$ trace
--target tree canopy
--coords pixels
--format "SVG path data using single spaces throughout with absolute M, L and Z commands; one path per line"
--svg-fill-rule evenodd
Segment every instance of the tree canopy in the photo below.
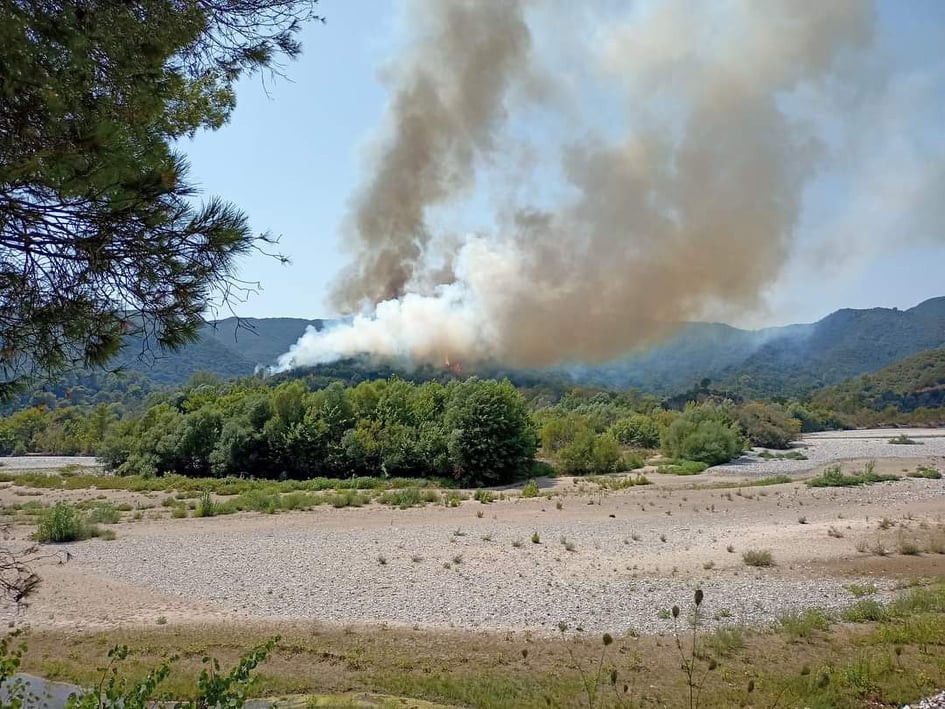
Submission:
M 279 57 L 295 57 L 300 51 L 297 35 L 303 21 L 314 16 L 315 0 L 138 0 L 116 3 L 93 0 L 0 0 L 0 394 L 35 376 L 104 363 L 118 351 L 125 336 L 136 335 L 144 350 L 176 347 L 193 340 L 206 312 L 243 296 L 253 285 L 238 278 L 238 257 L 273 240 L 251 233 L 244 213 L 215 197 L 200 204 L 175 141 L 203 129 L 217 129 L 227 121 L 235 105 L 234 83 L 242 77 L 264 69 L 277 70 Z

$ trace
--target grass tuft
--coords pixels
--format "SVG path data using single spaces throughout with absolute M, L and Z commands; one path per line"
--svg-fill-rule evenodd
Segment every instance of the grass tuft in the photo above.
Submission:
M 771 552 L 767 550 L 748 550 L 742 554 L 743 561 L 746 565 L 754 567 L 769 567 L 775 565 Z

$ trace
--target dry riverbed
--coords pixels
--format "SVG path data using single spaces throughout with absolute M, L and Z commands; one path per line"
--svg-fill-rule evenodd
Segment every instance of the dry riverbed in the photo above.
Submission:
M 880 599 L 891 597 L 904 578 L 945 576 L 945 556 L 939 553 L 901 554 L 915 544 L 920 552 L 945 546 L 945 480 L 909 478 L 904 474 L 922 464 L 945 471 L 945 436 L 921 431 L 923 446 L 886 445 L 891 432 L 861 432 L 804 438 L 808 461 L 752 461 L 686 478 L 647 472 L 654 484 L 607 492 L 580 480 L 558 479 L 542 498 L 521 499 L 513 494 L 488 505 L 469 500 L 458 507 L 428 506 L 402 510 L 376 506 L 267 515 L 248 512 L 227 517 L 170 519 L 159 504 L 168 493 L 27 490 L 9 483 L 0 492 L 0 503 L 99 498 L 152 507 L 137 520 L 111 525 L 118 538 L 42 547 L 51 556 L 36 565 L 45 583 L 16 622 L 38 629 L 81 631 L 143 625 L 233 621 L 259 624 L 313 620 L 335 625 L 374 623 L 429 629 L 520 630 L 552 634 L 562 620 L 587 630 L 649 633 L 669 630 L 668 608 L 686 603 L 696 587 L 704 588 L 706 616 L 711 623 L 762 625 L 792 611 L 810 607 L 836 610 L 856 601 L 849 585 L 874 583 Z M 877 459 L 877 471 L 904 475 L 900 481 L 850 488 L 810 488 L 799 480 L 820 471 L 829 460 L 845 458 L 844 469 L 852 472 L 866 461 L 857 450 Z M 6 526 L 7 543 L 25 544 L 33 528 L 20 524 Z M 749 486 L 757 478 L 787 472 L 798 480 L 772 486 Z M 772 566 L 748 567 L 742 554 L 752 551 L 770 552 Z

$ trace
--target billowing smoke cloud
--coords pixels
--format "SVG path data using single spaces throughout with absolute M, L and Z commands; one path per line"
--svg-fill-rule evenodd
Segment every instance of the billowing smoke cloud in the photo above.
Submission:
M 585 111 L 586 126 L 543 150 L 554 150 L 567 196 L 554 206 L 496 203 L 494 230 L 469 237 L 451 256 L 450 277 L 436 279 L 429 256 L 438 242 L 428 226 L 430 212 L 469 195 L 482 181 L 482 165 L 525 132 L 515 125 L 516 111 L 557 111 L 552 102 L 536 106 L 544 93 L 514 90 L 543 61 L 525 15 L 539 10 L 511 0 L 429 0 L 417 3 L 412 16 L 427 18 L 396 77 L 390 111 L 392 129 L 366 187 L 355 197 L 349 236 L 355 261 L 336 291 L 336 304 L 348 313 L 370 306 L 349 323 L 326 332 L 306 334 L 281 361 L 282 367 L 316 363 L 361 353 L 440 361 L 444 355 L 524 366 L 611 359 L 663 335 L 672 324 L 701 317 L 753 310 L 789 255 L 806 185 L 815 174 L 823 152 L 815 121 L 805 120 L 790 99 L 796 90 L 829 90 L 850 64 L 843 59 L 871 42 L 873 10 L 862 0 L 800 3 L 790 0 L 667 1 L 636 5 L 620 22 L 602 13 L 585 69 L 600 82 L 583 93 L 618 95 L 626 107 L 626 126 L 621 136 Z
M 423 260 L 431 236 L 425 219 L 429 208 L 457 199 L 474 184 L 475 157 L 492 151 L 494 132 L 504 117 L 503 98 L 510 82 L 527 64 L 529 37 L 520 0 L 431 0 L 413 2 L 408 16 L 417 24 L 417 42 L 401 66 L 394 67 L 392 80 L 396 84 L 390 110 L 391 136 L 382 149 L 368 184 L 355 198 L 347 236 L 355 251 L 355 261 L 335 291 L 335 304 L 344 311 L 356 310 L 366 301 L 372 304 L 402 295 Z

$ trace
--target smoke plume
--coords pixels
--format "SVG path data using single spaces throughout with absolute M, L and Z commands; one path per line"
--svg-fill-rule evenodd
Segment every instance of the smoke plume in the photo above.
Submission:
M 587 33 L 585 65 L 572 75 L 553 67 L 554 38 L 533 36 L 529 19 L 546 11 L 569 12 L 571 5 L 505 0 L 426 0 L 412 3 L 411 17 L 422 21 L 404 57 L 393 70 L 388 125 L 366 185 L 354 197 L 345 236 L 354 258 L 335 289 L 335 305 L 355 318 L 328 331 L 307 333 L 280 361 L 282 367 L 323 362 L 360 353 L 438 361 L 445 356 L 523 366 L 605 361 L 661 337 L 674 323 L 755 310 L 790 254 L 805 190 L 825 156 L 827 140 L 793 97 L 800 91 L 831 91 L 840 83 L 859 80 L 847 59 L 872 41 L 873 8 L 860 0 L 802 3 L 793 0 L 665 1 L 635 4 L 620 18 L 612 16 L 613 3 L 602 2 L 597 24 L 576 23 L 576 31 Z M 490 197 L 492 224 L 453 247 L 429 225 L 432 214 L 448 214 L 503 173 L 511 183 L 552 182 L 555 199 L 523 204 L 514 191 Z M 544 167 L 514 168 L 501 158 L 524 146 L 536 116 L 542 116 L 539 142 L 526 147 L 556 167 L 553 181 Z M 622 109 L 621 121 L 603 121 L 593 106 L 615 101 Z M 529 91 L 527 83 L 536 76 L 549 83 L 559 73 L 561 90 Z M 588 107 L 581 112 L 560 106 L 562 95 Z M 566 112 L 565 130 L 544 129 Z M 572 88 L 574 75 L 593 79 L 592 84 Z M 447 251 L 447 271 L 431 254 Z

